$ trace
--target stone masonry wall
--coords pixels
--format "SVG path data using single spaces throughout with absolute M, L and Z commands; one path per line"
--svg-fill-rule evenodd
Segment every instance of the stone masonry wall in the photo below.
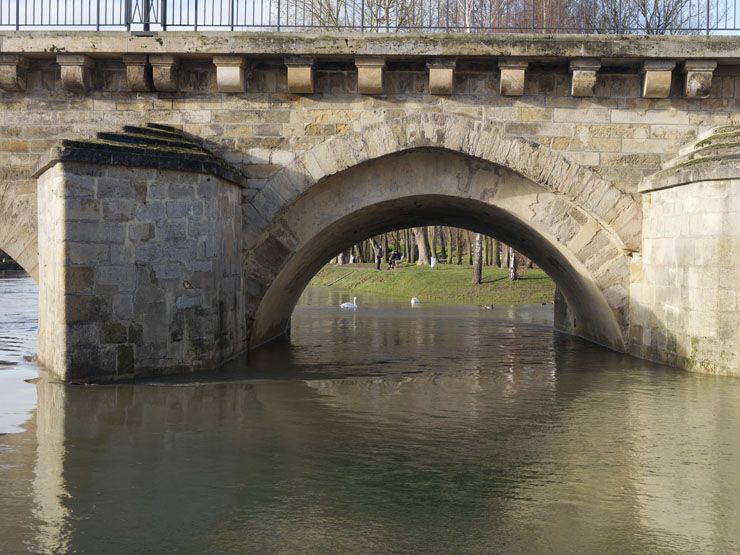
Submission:
M 245 348 L 240 237 L 241 225 L 240 188 L 213 176 L 179 172 L 64 162 L 51 167 L 39 178 L 41 252 L 41 321 L 51 324 L 39 331 L 39 358 L 42 363 L 68 380 L 110 380 L 211 368 Z
M 644 195 L 644 219 L 642 255 L 633 265 L 631 296 L 631 352 L 639 356 L 702 372 L 740 375 L 740 180 L 698 182 L 650 192 Z
M 680 147 L 710 127 L 740 122 L 740 70 L 735 66 L 722 65 L 715 70 L 710 98 L 701 100 L 681 98 L 681 69 L 674 70 L 672 95 L 666 99 L 642 98 L 639 63 L 601 69 L 592 98 L 571 97 L 568 64 L 529 64 L 523 97 L 502 96 L 499 92 L 500 75 L 495 62 L 459 60 L 451 97 L 429 94 L 429 76 L 423 62 L 388 62 L 382 95 L 368 96 L 357 93 L 357 70 L 351 61 L 323 62 L 316 67 L 315 94 L 298 95 L 287 93 L 287 70 L 282 59 L 249 60 L 246 72 L 246 93 L 224 94 L 217 92 L 216 68 L 210 59 L 181 59 L 177 74 L 177 92 L 131 92 L 126 82 L 126 68 L 120 58 L 96 58 L 89 92 L 71 92 L 62 86 L 60 65 L 49 59 L 30 59 L 26 91 L 0 93 L 0 215 L 0 246 L 33 270 L 35 221 L 22 213 L 36 213 L 32 168 L 39 156 L 60 138 L 91 138 L 96 132 L 149 122 L 168 123 L 204 139 L 215 153 L 242 168 L 254 181 L 254 187 L 302 151 L 339 132 L 397 118 L 399 113 L 438 112 L 465 115 L 487 123 L 507 136 L 530 139 L 596 171 L 625 191 L 635 193 L 639 180 L 659 169 L 661 163 L 674 157 Z

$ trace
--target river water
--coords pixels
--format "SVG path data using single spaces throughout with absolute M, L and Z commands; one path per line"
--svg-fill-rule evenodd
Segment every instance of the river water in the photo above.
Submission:
M 28 278 L 0 279 L 0 434 L 0 553 L 174 553 L 363 552 L 480 553 L 484 552 L 717 553 L 740 551 L 740 380 L 691 374 L 616 354 L 552 331 L 552 307 L 506 307 L 490 311 L 472 307 L 448 307 L 360 297 L 356 313 L 336 308 L 350 293 L 309 288 L 295 312 L 291 339 L 205 379 L 173 379 L 121 386 L 69 387 L 43 379 L 30 384 L 23 381 L 38 374 L 35 364 L 36 287 Z

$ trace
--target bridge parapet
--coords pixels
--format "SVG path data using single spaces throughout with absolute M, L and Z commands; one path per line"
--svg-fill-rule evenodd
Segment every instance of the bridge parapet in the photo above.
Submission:
M 727 37 L 603 37 L 576 35 L 478 35 L 473 39 L 454 35 L 381 37 L 356 34 L 330 36 L 324 35 L 269 33 L 161 33 L 145 37 L 106 33 L 72 33 L 0 33 L 0 88 L 7 91 L 25 90 L 25 75 L 30 59 L 53 58 L 62 68 L 62 81 L 68 90 L 85 91 L 92 87 L 89 75 L 97 60 L 115 58 L 126 63 L 128 87 L 132 91 L 146 91 L 151 83 L 157 92 L 177 91 L 177 72 L 180 59 L 209 59 L 218 67 L 217 78 L 219 92 L 240 94 L 245 91 L 244 68 L 267 57 L 278 57 L 284 60 L 290 74 L 296 59 L 304 60 L 300 83 L 288 87 L 293 93 L 311 94 L 316 62 L 354 61 L 358 70 L 358 91 L 364 94 L 383 94 L 382 75 L 388 61 L 430 63 L 430 79 L 437 81 L 441 63 L 453 71 L 455 59 L 486 61 L 498 60 L 501 95 L 523 95 L 525 74 L 530 63 L 561 64 L 569 62 L 574 84 L 573 95 L 581 97 L 591 96 L 598 71 L 637 63 L 642 74 L 642 97 L 647 98 L 667 98 L 671 91 L 674 69 L 678 65 L 684 74 L 682 89 L 685 98 L 707 98 L 710 94 L 713 72 L 718 64 L 735 63 L 740 57 L 738 43 Z M 439 87 L 431 84 L 433 94 L 452 95 L 452 86 Z M 145 79 L 146 68 L 154 78 Z

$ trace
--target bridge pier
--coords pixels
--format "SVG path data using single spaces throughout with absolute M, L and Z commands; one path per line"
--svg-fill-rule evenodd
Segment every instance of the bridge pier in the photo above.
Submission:
M 736 127 L 719 130 L 700 140 L 686 153 L 669 163 L 667 168 L 646 180 L 639 186 L 643 199 L 643 225 L 641 254 L 632 265 L 629 351 L 637 356 L 696 371 L 719 374 L 740 375 L 740 174 L 733 152 L 737 152 L 736 140 L 740 130 Z
M 139 130 L 151 144 L 146 148 L 126 146 L 125 141 L 136 133 L 108 137 L 108 145 L 69 141 L 43 161 L 38 173 L 40 292 L 39 362 L 67 381 L 115 381 L 147 376 L 212 368 L 246 348 L 241 263 L 241 178 L 172 130 L 148 128 Z

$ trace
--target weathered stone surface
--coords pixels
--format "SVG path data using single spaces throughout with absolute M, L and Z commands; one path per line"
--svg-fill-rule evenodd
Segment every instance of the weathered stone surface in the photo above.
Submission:
M 453 93 L 454 73 L 457 61 L 455 58 L 433 58 L 426 61 L 429 72 L 429 90 L 430 94 L 445 96 L 449 96 Z
M 2 54 L 0 57 L 0 89 L 11 92 L 22 91 L 26 90 L 26 71 L 28 67 L 28 61 L 26 58 L 16 54 Z
M 737 127 L 725 127 L 707 133 L 666 166 L 664 170 L 644 180 L 640 187 L 645 213 L 641 254 L 633 262 L 630 313 L 630 350 L 638 356 L 701 372 L 740 375 L 740 303 L 740 274 L 737 270 L 740 259 L 740 182 L 740 168 L 730 147 L 740 132 Z
M 521 191 L 510 200 L 524 222 L 536 222 L 570 259 L 600 290 L 587 293 L 605 301 L 627 339 L 624 273 L 623 253 L 641 254 L 641 212 L 633 197 L 642 181 L 644 190 L 657 191 L 705 179 L 724 180 L 736 176 L 736 130 L 725 130 L 726 142 L 710 141 L 671 161 L 683 144 L 702 135 L 709 127 L 739 123 L 736 104 L 740 89 L 736 42 L 720 39 L 499 36 L 451 37 L 355 37 L 270 34 L 270 41 L 225 33 L 214 36 L 161 34 L 160 39 L 99 34 L 76 35 L 76 44 L 64 35 L 42 33 L 24 43 L 21 34 L 1 35 L 0 49 L 27 59 L 26 90 L 0 94 L 0 246 L 33 274 L 38 263 L 37 196 L 33 170 L 50 170 L 58 162 L 76 168 L 65 173 L 63 196 L 71 232 L 79 234 L 66 255 L 73 271 L 60 280 L 81 295 L 96 291 L 77 268 L 122 268 L 128 259 L 152 269 L 135 280 L 160 280 L 136 291 L 159 306 L 161 283 L 190 271 L 197 283 L 218 268 L 213 258 L 199 259 L 199 252 L 215 253 L 219 247 L 211 240 L 199 241 L 228 208 L 205 201 L 220 190 L 215 176 L 241 185 L 237 209 L 246 223 L 238 237 L 243 251 L 265 239 L 264 232 L 317 183 L 347 175 L 366 163 L 404 151 L 417 158 L 427 148 L 451 164 L 428 163 L 450 177 L 452 152 L 524 179 Z M 717 60 L 710 98 L 688 100 L 675 93 L 658 100 L 641 97 L 641 77 L 633 68 L 656 56 L 674 62 Z M 180 63 L 176 77 L 181 89 L 177 94 L 141 91 L 131 95 L 127 68 L 119 62 L 125 54 L 142 56 L 166 54 Z M 37 48 L 35 41 L 95 57 L 90 94 L 62 92 L 52 51 Z M 250 66 L 245 93 L 224 95 L 218 91 L 218 68 L 209 61 L 214 55 L 251 56 L 259 61 Z M 353 58 L 364 55 L 384 55 L 388 63 L 383 96 L 361 97 Z M 490 60 L 506 56 L 530 59 L 521 97 L 501 97 L 499 74 Z M 120 283 L 112 283 L 110 272 L 96 287 L 112 297 L 104 313 L 131 319 L 138 307 L 129 290 L 132 279 L 123 272 Z M 583 57 L 601 59 L 604 65 L 591 97 L 574 97 L 567 63 Z M 300 97 L 292 93 L 283 61 L 290 55 L 315 56 L 313 95 Z M 268 251 L 254 266 L 246 286 L 245 319 L 254 317 L 252 302 L 270 288 L 276 273 Z M 423 64 L 435 57 L 458 58 L 450 95 L 429 94 L 434 87 Z M 183 347 L 166 333 L 180 334 L 186 325 L 167 322 L 164 333 L 153 322 L 145 331 L 156 337 L 133 355 L 180 352 Z M 287 255 L 299 241 L 292 223 L 282 221 L 267 244 Z M 501 185 L 485 186 L 484 171 L 472 182 L 453 180 L 461 196 L 472 189 L 488 200 Z M 119 343 L 95 354 L 86 346 L 80 360 L 116 360 Z M 200 293 L 174 292 L 173 302 L 195 303 Z M 532 184 L 555 198 L 548 201 L 524 194 Z M 155 179 L 157 171 L 178 171 L 177 183 Z M 101 332 L 90 322 L 80 322 L 87 338 Z M 192 172 L 206 172 L 213 181 L 191 182 Z M 714 233 L 713 223 L 687 223 Z M 61 148 L 44 157 L 50 146 L 66 138 Z M 115 242 L 99 243 L 108 232 L 117 234 Z M 128 124 L 124 133 L 101 132 Z M 470 225 L 472 212 L 454 225 Z M 706 251 L 716 258 L 717 250 L 709 244 Z M 136 127 L 150 121 L 166 125 Z M 106 226 L 83 225 L 102 220 Z M 717 279 L 731 279 L 725 270 Z
M 529 64 L 527 60 L 515 58 L 499 58 L 498 65 L 500 72 L 500 86 L 499 91 L 502 96 L 522 96 L 524 93 L 526 71 Z
M 341 55 L 348 56 L 390 53 L 399 56 L 451 56 L 456 57 L 483 56 L 526 56 L 534 59 L 586 57 L 620 59 L 660 58 L 679 59 L 740 59 L 740 46 L 734 36 L 615 36 L 594 34 L 460 33 L 357 33 L 347 32 L 325 33 L 297 32 L 293 33 L 208 31 L 186 32 L 160 32 L 155 36 L 132 36 L 118 32 L 63 31 L 8 31 L 0 33 L 0 52 L 44 54 L 58 50 L 93 54 L 130 53 L 174 54 L 195 53 L 203 55 L 249 53 L 255 55 Z
M 670 94 L 672 79 L 672 73 L 675 67 L 676 63 L 668 60 L 647 60 L 642 66 L 643 83 L 642 88 L 642 98 L 667 98 Z
M 295 94 L 314 94 L 314 74 L 315 58 L 311 57 L 299 57 L 293 56 L 285 58 L 285 64 L 287 67 L 287 81 L 288 91 Z
M 180 62 L 179 58 L 175 56 L 166 54 L 149 55 L 149 61 L 152 67 L 152 77 L 155 90 L 161 92 L 175 92 L 178 88 L 178 70 Z
M 245 72 L 246 62 L 243 56 L 230 56 L 220 55 L 213 57 L 213 62 L 216 67 L 217 75 L 216 73 L 218 91 L 224 93 L 243 93 L 245 89 Z
M 126 81 L 130 90 L 134 92 L 149 92 L 152 88 L 151 77 L 148 72 L 148 56 L 141 54 L 129 54 L 123 56 L 123 61 L 126 67 Z
M 357 79 L 357 88 L 359 93 L 370 95 L 380 95 L 384 93 L 383 82 L 386 60 L 384 56 L 356 56 L 355 63 L 358 72 Z
M 90 89 L 92 84 L 92 70 L 95 66 L 93 59 L 88 56 L 79 54 L 58 54 L 56 58 L 57 63 L 61 66 L 61 80 L 64 87 L 68 90 L 78 92 L 84 92 Z
M 597 72 L 601 66 L 600 60 L 592 58 L 580 58 L 570 61 L 571 81 L 571 95 L 575 97 L 592 97 L 594 94 L 594 89 L 596 84 Z
M 713 60 L 689 60 L 684 63 L 682 70 L 684 75 L 684 97 L 690 99 L 703 99 L 709 97 L 711 90 L 713 73 L 717 66 L 717 62 Z
M 40 249 L 41 273 L 39 359 L 47 368 L 67 381 L 113 381 L 143 376 L 212 368 L 246 348 L 241 290 L 241 251 L 239 238 L 242 227 L 239 187 L 213 176 L 131 168 L 124 170 L 104 165 L 100 173 L 79 162 L 60 162 L 48 168 L 39 178 L 39 195 L 43 201 L 40 234 L 44 242 Z M 85 212 L 83 221 L 77 221 L 66 208 L 78 198 L 65 195 L 66 187 L 83 183 L 100 205 L 146 202 L 155 184 L 170 184 L 167 216 L 163 217 L 127 212 L 125 216 Z M 213 184 L 212 195 L 202 199 L 197 192 L 199 183 Z M 123 176 L 142 185 L 120 189 L 104 184 L 127 183 Z

